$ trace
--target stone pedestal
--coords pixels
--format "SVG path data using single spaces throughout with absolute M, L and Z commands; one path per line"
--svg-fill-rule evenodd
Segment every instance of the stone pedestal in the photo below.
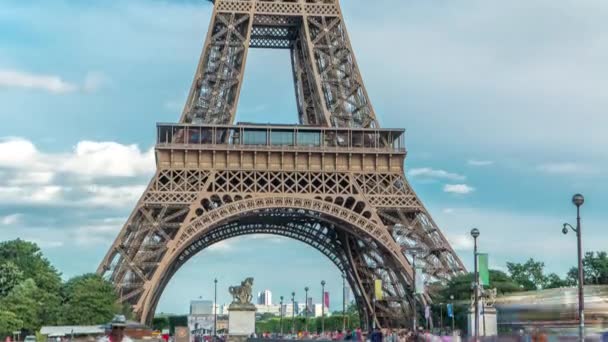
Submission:
M 479 336 L 497 336 L 497 312 L 495 307 L 486 307 L 484 308 L 480 308 L 479 317 Z M 474 320 L 475 314 L 474 309 L 475 308 L 471 307 L 468 312 L 468 326 L 469 336 L 474 336 Z
M 228 342 L 238 342 L 245 341 L 249 336 L 255 332 L 255 317 L 256 309 L 253 304 L 233 304 L 228 307 L 229 314 L 228 323 Z

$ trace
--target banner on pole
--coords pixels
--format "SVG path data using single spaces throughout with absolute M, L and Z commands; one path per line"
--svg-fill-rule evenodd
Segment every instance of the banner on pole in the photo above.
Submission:
M 481 285 L 486 286 L 490 286 L 489 282 L 490 278 L 489 276 L 488 261 L 488 254 L 486 253 L 478 253 L 479 276 L 479 281 Z
M 380 279 L 375 279 L 374 286 L 375 299 L 378 300 L 382 300 L 383 298 L 382 280 Z
M 294 303 L 294 308 L 296 316 L 297 315 L 299 314 L 299 304 L 296 300 Z
M 424 294 L 424 287 L 423 272 L 423 268 L 419 266 L 417 266 L 416 269 L 416 277 L 415 281 L 416 289 L 416 294 Z
M 324 298 L 323 302 L 326 308 L 329 309 L 329 302 L 330 304 L 329 297 L 329 292 L 327 291 L 325 292 L 324 293 Z
M 453 304 L 447 304 L 447 314 L 449 318 L 453 317 Z
M 428 320 L 430 316 L 430 306 L 427 305 L 425 308 L 425 319 L 427 319 Z

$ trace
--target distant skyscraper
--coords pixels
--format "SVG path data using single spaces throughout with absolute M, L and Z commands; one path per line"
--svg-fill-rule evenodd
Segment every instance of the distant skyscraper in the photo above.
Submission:
M 266 289 L 265 291 L 264 289 L 264 304 L 267 305 L 272 305 L 272 294 L 270 290 Z
M 350 287 L 346 286 L 344 289 L 344 300 L 347 307 L 350 303 Z
M 257 304 L 262 305 L 272 305 L 272 294 L 270 290 L 267 289 L 262 292 L 258 292 L 257 299 Z

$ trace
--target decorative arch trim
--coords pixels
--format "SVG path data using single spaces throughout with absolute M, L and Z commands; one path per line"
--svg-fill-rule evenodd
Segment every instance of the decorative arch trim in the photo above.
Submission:
M 344 207 L 318 199 L 292 196 L 271 196 L 250 198 L 227 204 L 207 212 L 195 218 L 183 226 L 174 240 L 169 243 L 169 250 L 151 279 L 144 286 L 145 290 L 134 310 L 141 311 L 142 319 L 149 316 L 150 311 L 154 306 L 154 299 L 158 296 L 157 292 L 170 267 L 174 264 L 181 253 L 191 244 L 195 242 L 204 234 L 215 227 L 238 216 L 261 210 L 277 208 L 282 209 L 306 211 L 317 213 L 328 216 L 328 218 L 349 224 L 354 229 L 375 241 L 384 249 L 390 253 L 393 257 L 403 268 L 411 280 L 412 270 L 410 265 L 401 252 L 401 250 L 384 226 L 378 224 L 356 212 Z

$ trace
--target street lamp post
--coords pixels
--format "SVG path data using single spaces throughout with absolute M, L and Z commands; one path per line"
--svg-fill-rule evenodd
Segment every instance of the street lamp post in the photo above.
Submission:
M 455 326 L 455 311 L 454 304 L 453 299 L 454 301 L 454 295 L 450 295 L 451 306 L 452 310 L 452 334 L 454 334 Z
M 342 276 L 343 282 L 343 300 L 342 315 L 343 320 L 342 331 L 345 332 L 346 330 L 346 314 L 345 316 L 346 310 L 346 289 L 345 280 L 346 276 L 343 272 Z
M 583 289 L 584 283 L 584 274 L 583 263 L 582 248 L 581 227 L 580 208 L 584 203 L 584 197 L 580 194 L 575 194 L 572 198 L 572 203 L 577 207 L 577 219 L 576 228 L 565 222 L 562 229 L 563 234 L 568 234 L 568 227 L 576 233 L 577 240 L 578 274 L 578 283 L 579 329 L 579 338 L 582 342 L 584 339 L 584 293 Z
M 322 309 L 321 326 L 322 334 L 324 334 L 325 330 L 324 320 L 325 308 L 325 293 L 324 288 L 326 283 L 323 279 L 321 282 L 322 288 L 322 292 L 321 301 Z
M 413 280 L 413 299 L 412 303 L 413 307 L 413 322 L 412 326 L 414 332 L 416 332 L 418 319 L 417 316 L 417 303 L 416 296 L 418 291 L 416 281 L 417 277 L 416 264 L 417 255 L 422 250 L 418 247 L 409 248 L 406 252 L 412 256 L 412 266 L 413 272 L 412 270 Z
M 416 280 L 416 252 L 412 252 L 413 280 L 413 311 L 413 329 L 414 333 L 416 333 L 417 325 L 417 305 L 416 296 L 417 290 L 416 285 L 417 287 Z
M 282 325 L 283 317 L 283 301 L 284 297 L 282 296 L 280 296 L 280 335 L 283 336 L 283 323 Z
M 296 312 L 295 305 L 295 292 L 292 292 L 292 325 L 291 330 L 292 336 L 295 332 L 295 310 Z
M 305 332 L 308 333 L 308 313 L 309 315 L 308 309 L 309 311 L 308 302 L 308 294 L 309 288 L 307 285 L 305 288 L 305 301 L 306 299 L 305 306 Z
M 474 322 L 474 333 L 475 341 L 479 340 L 478 339 L 479 333 L 479 307 L 478 303 L 479 299 L 479 292 L 478 294 L 479 284 L 478 266 L 477 257 L 477 238 L 479 237 L 480 233 L 477 228 L 473 228 L 470 233 L 474 240 L 474 307 L 474 315 L 475 313 Z
M 440 335 L 443 328 L 443 304 L 445 304 L 441 302 L 440 305 Z
M 214 280 L 214 321 L 213 336 L 214 341 L 217 335 L 217 283 L 218 281 L 216 277 Z

